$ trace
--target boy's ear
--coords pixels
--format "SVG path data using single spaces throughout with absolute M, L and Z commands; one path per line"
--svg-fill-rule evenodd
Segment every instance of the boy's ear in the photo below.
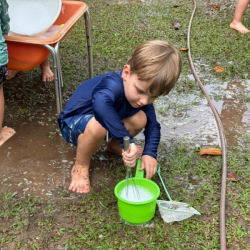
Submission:
M 123 80 L 127 80 L 128 76 L 129 78 L 130 72 L 130 65 L 126 64 L 127 65 L 124 65 L 122 74 L 121 78 L 122 76 Z

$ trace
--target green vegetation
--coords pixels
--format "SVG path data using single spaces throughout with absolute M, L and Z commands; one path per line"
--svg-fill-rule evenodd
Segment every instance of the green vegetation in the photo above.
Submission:
M 109 186 L 94 181 L 96 186 L 102 186 L 101 192 L 93 192 L 89 195 L 66 199 L 67 195 L 63 192 L 56 195 L 57 198 L 47 202 L 41 202 L 38 197 L 21 197 L 14 193 L 2 194 L 0 215 L 1 225 L 1 249 L 6 249 L 10 246 L 16 246 L 12 249 L 219 249 L 219 214 L 221 157 L 198 156 L 196 151 L 191 150 L 187 145 L 174 143 L 171 147 L 165 145 L 161 146 L 159 154 L 165 156 L 159 161 L 164 167 L 161 174 L 172 197 L 177 200 L 187 202 L 201 212 L 202 216 L 194 216 L 190 219 L 176 223 L 166 224 L 162 219 L 158 211 L 151 222 L 143 226 L 134 226 L 124 223 L 118 215 L 116 198 L 113 193 L 114 187 L 124 176 L 124 167 L 112 168 L 111 166 L 107 176 L 113 179 L 113 184 Z M 250 235 L 248 227 L 250 206 L 248 201 L 250 197 L 248 178 L 250 169 L 249 158 L 249 152 L 250 140 L 249 136 L 242 136 L 242 145 L 245 149 L 238 150 L 234 153 L 228 153 L 228 168 L 244 178 L 241 182 L 229 182 L 227 186 L 227 236 L 229 249 L 250 249 L 247 242 Z M 159 180 L 155 175 L 154 180 L 160 187 L 162 191 L 159 199 L 167 199 Z

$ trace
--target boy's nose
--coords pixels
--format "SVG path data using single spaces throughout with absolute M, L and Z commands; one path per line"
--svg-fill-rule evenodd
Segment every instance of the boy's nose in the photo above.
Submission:
M 140 101 L 140 105 L 142 105 L 143 106 L 148 104 L 148 98 L 149 97 L 145 96 L 141 98 Z

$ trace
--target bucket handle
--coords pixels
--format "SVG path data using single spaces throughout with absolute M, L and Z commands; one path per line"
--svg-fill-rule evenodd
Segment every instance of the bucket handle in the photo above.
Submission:
M 165 191 L 170 201 L 173 201 L 168 192 L 166 188 L 162 178 L 160 174 L 160 171 L 161 167 L 159 163 L 158 162 L 158 167 L 157 172 L 162 184 Z
M 139 170 L 141 166 L 141 159 L 138 159 L 137 162 L 136 166 L 136 170 L 135 177 L 138 178 L 143 179 L 144 177 L 144 170 Z

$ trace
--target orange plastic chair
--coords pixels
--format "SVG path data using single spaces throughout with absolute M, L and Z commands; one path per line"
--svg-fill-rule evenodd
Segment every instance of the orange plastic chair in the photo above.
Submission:
M 55 89 L 57 110 L 57 114 L 61 113 L 62 107 L 61 88 L 63 84 L 61 68 L 59 54 L 59 42 L 68 34 L 75 24 L 78 19 L 84 14 L 85 22 L 86 34 L 88 49 L 89 73 L 90 78 L 94 77 L 93 76 L 93 61 L 92 44 L 91 23 L 90 14 L 88 10 L 88 7 L 85 3 L 76 1 L 62 1 L 62 5 L 61 12 L 59 16 L 54 25 L 59 25 L 64 24 L 53 37 L 47 38 L 38 38 L 22 36 L 14 35 L 16 36 L 4 36 L 7 43 L 9 56 L 8 69 L 13 70 L 24 71 L 28 71 L 33 69 L 41 64 L 45 60 L 47 56 L 51 53 L 53 60 L 54 71 L 55 77 Z

